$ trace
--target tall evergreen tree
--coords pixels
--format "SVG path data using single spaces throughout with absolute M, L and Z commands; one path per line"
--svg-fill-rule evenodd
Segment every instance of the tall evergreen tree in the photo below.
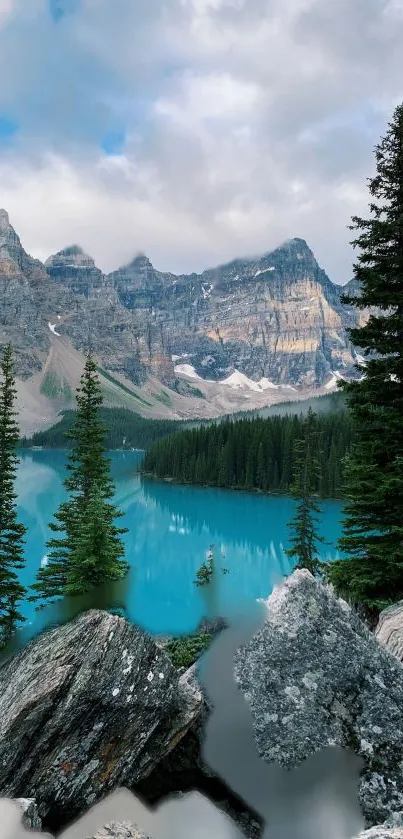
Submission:
M 369 616 L 374 615 L 386 605 L 403 597 L 403 276 L 403 104 L 395 110 L 385 137 L 375 149 L 376 175 L 369 181 L 370 203 L 370 220 L 353 217 L 351 228 L 359 232 L 352 245 L 360 250 L 354 272 L 360 288 L 359 296 L 344 301 L 360 309 L 369 308 L 373 311 L 367 323 L 349 331 L 352 341 L 367 357 L 366 364 L 358 367 L 362 375 L 361 380 L 343 384 L 355 426 L 355 441 L 347 467 L 347 505 L 343 536 L 339 546 L 348 556 L 329 567 L 329 576 L 338 592 L 354 603 L 362 605 Z
M 17 622 L 24 620 L 18 605 L 27 593 L 19 581 L 17 571 L 24 567 L 24 538 L 26 529 L 17 519 L 16 496 L 14 485 L 18 465 L 17 448 L 19 432 L 14 408 L 16 393 L 13 371 L 13 354 L 10 344 L 4 350 L 1 367 L 0 402 L 0 646 L 4 646 L 14 632 Z
M 102 395 L 94 358 L 89 352 L 77 394 L 77 411 L 75 424 L 68 434 L 74 444 L 69 456 L 65 486 L 69 493 L 69 499 L 61 504 L 50 527 L 57 535 L 48 542 L 48 564 L 39 570 L 32 600 L 47 600 L 64 595 L 84 593 L 103 583 L 121 578 L 127 571 L 129 566 L 123 559 L 124 551 L 120 535 L 127 531 L 116 526 L 115 519 L 122 515 L 111 502 L 114 494 L 114 487 L 110 474 L 110 464 L 105 454 L 104 441 L 106 432 L 99 418 L 99 410 L 102 404 Z
M 320 511 L 314 496 L 315 488 L 318 484 L 320 473 L 320 437 L 314 412 L 310 409 L 303 423 L 302 436 L 296 441 L 294 446 L 292 494 L 298 499 L 295 514 L 289 523 L 293 536 L 291 540 L 291 546 L 287 551 L 288 556 L 293 559 L 297 559 L 297 568 L 306 568 L 314 575 L 320 567 L 320 561 L 317 548 L 318 543 L 325 541 L 317 534 L 317 516 Z

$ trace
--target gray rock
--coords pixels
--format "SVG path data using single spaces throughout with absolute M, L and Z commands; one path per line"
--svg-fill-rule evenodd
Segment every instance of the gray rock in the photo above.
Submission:
M 202 710 L 202 696 L 195 683 L 178 676 L 170 661 L 149 636 L 123 619 L 105 612 L 90 611 L 69 624 L 46 633 L 35 640 L 0 669 L 0 791 L 3 796 L 25 796 L 36 800 L 40 815 L 50 829 L 57 829 L 78 815 L 117 786 L 132 786 L 148 775 L 154 767 L 181 739 Z
M 197 632 L 201 634 L 209 634 L 213 636 L 218 634 L 227 628 L 229 624 L 227 618 L 218 617 L 214 619 L 209 619 L 203 618 L 200 623 L 198 627 Z
M 343 370 L 345 374 L 355 375 L 354 355 L 346 328 L 357 323 L 357 313 L 340 301 L 341 287 L 330 281 L 304 240 L 292 239 L 261 257 L 236 260 L 199 274 L 177 275 L 156 270 L 146 256 L 140 254 L 127 265 L 105 276 L 95 265 L 93 260 L 75 244 L 48 258 L 44 266 L 25 252 L 5 210 L 0 210 L 0 326 L 5 340 L 11 340 L 15 348 L 17 374 L 25 378 L 44 368 L 53 340 L 48 323 L 57 324 L 57 334 L 68 338 L 76 349 L 83 350 L 91 337 L 91 344 L 105 369 L 122 375 L 136 385 L 142 385 L 148 377 L 155 377 L 195 401 L 195 412 L 206 414 L 196 383 L 177 377 L 171 355 L 184 356 L 204 380 L 221 380 L 237 369 L 257 381 L 266 376 L 275 383 L 296 385 L 308 391 L 328 381 L 332 371 Z
M 391 654 L 395 656 L 399 661 L 403 661 L 403 600 L 388 608 L 381 612 L 375 632 L 375 635 L 379 642 L 387 648 Z
M 88 839 L 149 839 L 149 837 L 134 826 L 126 822 L 113 822 L 97 832 L 94 836 L 85 838 Z
M 37 805 L 34 799 L 18 798 L 14 801 L 18 804 L 22 811 L 23 817 L 23 825 L 31 830 L 40 831 L 42 827 L 42 823 L 38 811 Z
M 341 746 L 352 750 L 362 758 L 364 766 L 360 779 L 359 798 L 367 825 L 381 824 L 403 809 L 403 668 L 378 642 L 345 602 L 337 599 L 330 589 L 317 582 L 307 571 L 297 571 L 270 596 L 267 621 L 250 642 L 238 651 L 235 658 L 236 678 L 251 710 L 256 741 L 260 756 L 269 763 L 276 762 L 289 769 L 298 766 L 309 756 L 329 746 Z
M 403 828 L 390 828 L 383 826 L 376 826 L 362 833 L 361 833 L 357 839 L 403 839 Z

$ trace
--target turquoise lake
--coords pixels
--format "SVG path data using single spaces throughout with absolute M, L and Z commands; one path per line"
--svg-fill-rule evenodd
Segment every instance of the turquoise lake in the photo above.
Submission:
M 121 524 L 130 530 L 125 537 L 127 557 L 134 568 L 128 607 L 130 618 L 150 632 L 178 634 L 194 630 L 205 612 L 203 594 L 194 584 L 195 574 L 205 558 L 210 545 L 214 544 L 217 554 L 222 551 L 228 575 L 220 575 L 218 583 L 219 610 L 223 614 L 234 608 L 238 609 L 257 598 L 267 598 L 273 587 L 293 570 L 285 553 L 289 537 L 287 524 L 293 513 L 294 501 L 287 497 L 273 497 L 234 491 L 179 486 L 142 479 L 135 472 L 142 455 L 135 452 L 114 452 L 109 455 L 116 487 L 116 503 L 125 514 Z M 50 537 L 49 522 L 66 494 L 62 484 L 65 474 L 66 452 L 46 450 L 23 452 L 17 478 L 20 518 L 28 528 L 26 544 L 26 566 L 20 575 L 25 586 L 32 584 L 46 552 L 46 541 Z M 321 504 L 320 534 L 331 544 L 322 546 L 322 558 L 327 559 L 338 557 L 335 546 L 341 532 L 342 504 L 335 501 L 326 501 Z M 35 623 L 35 606 L 27 602 L 22 609 L 28 622 Z

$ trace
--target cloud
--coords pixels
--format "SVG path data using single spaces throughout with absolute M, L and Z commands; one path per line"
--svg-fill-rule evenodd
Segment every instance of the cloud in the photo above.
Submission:
M 230 258 L 266 251 L 293 235 L 306 238 L 332 279 L 342 283 L 350 278 L 353 258 L 347 228 L 352 214 L 367 212 L 366 180 L 373 168 L 373 146 L 381 137 L 401 93 L 403 4 L 398 0 L 270 0 L 150 0 L 145 5 L 125 0 L 60 0 L 51 4 L 46 0 L 0 0 L 0 73 L 7 82 L 0 92 L 0 114 L 19 129 L 2 149 L 0 161 L 0 195 L 28 250 L 41 258 L 78 239 L 104 270 L 110 270 L 143 249 L 160 269 L 176 271 L 199 270 Z

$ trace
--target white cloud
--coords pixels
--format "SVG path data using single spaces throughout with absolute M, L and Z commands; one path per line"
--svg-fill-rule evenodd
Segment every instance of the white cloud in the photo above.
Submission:
M 253 119 L 253 110 L 258 108 L 261 91 L 257 85 L 239 80 L 227 73 L 213 73 L 202 76 L 197 76 L 190 72 L 186 72 L 181 79 L 173 97 L 157 100 L 155 107 L 156 113 L 170 118 L 179 125 L 192 130 L 196 128 L 200 131 L 200 123 L 212 119 L 223 121 L 233 121 L 248 119 Z
M 0 27 L 5 24 L 13 9 L 14 4 L 14 0 L 0 0 Z
M 75 240 L 82 244 L 107 271 L 142 249 L 160 269 L 196 271 L 223 260 L 270 249 L 291 236 L 304 236 L 332 278 L 344 282 L 350 277 L 353 258 L 348 227 L 351 215 L 367 211 L 366 179 L 373 167 L 372 149 L 384 130 L 401 91 L 403 18 L 400 0 L 268 0 L 149 0 L 143 5 L 126 0 L 81 0 L 80 10 L 54 27 L 42 0 L 14 0 L 13 14 L 6 19 L 1 16 L 8 3 L 0 2 L 0 73 L 9 80 L 0 93 L 0 114 L 12 115 L 21 125 L 16 145 L 0 157 L 0 196 L 28 250 L 41 258 Z M 127 135 L 120 155 L 108 159 L 99 152 L 103 134 L 118 129 Z

